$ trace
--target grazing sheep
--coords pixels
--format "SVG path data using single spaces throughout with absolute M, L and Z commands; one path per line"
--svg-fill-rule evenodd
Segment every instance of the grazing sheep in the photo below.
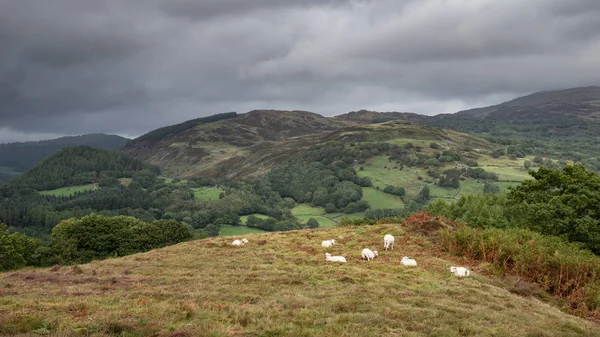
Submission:
M 391 247 L 392 251 L 395 239 L 392 235 L 388 234 L 387 233 L 384 237 L 384 247 L 386 251 Z
M 416 260 L 408 258 L 406 256 L 402 258 L 401 263 L 402 265 L 409 266 L 417 266 Z
M 232 243 L 233 246 L 240 246 L 248 243 L 248 240 L 245 238 L 241 239 L 243 240 L 234 240 Z
M 451 266 L 450 268 L 450 272 L 454 275 L 458 277 L 466 277 L 470 276 L 470 271 L 467 269 L 463 267 L 457 267 Z
M 374 258 L 378 256 L 378 252 L 377 251 L 373 251 L 368 248 L 364 248 L 366 249 L 363 249 L 361 254 L 363 259 L 367 259 L 369 261 L 373 260 Z
M 346 261 L 346 259 L 342 256 L 332 256 L 328 253 L 325 254 L 326 260 L 326 261 L 337 262 L 341 262 L 345 263 Z
M 334 239 L 330 239 L 332 240 L 328 240 L 322 241 L 322 247 L 330 247 L 334 245 L 335 241 Z

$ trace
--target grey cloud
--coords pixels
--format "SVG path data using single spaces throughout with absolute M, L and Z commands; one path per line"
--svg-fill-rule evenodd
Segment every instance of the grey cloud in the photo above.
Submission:
M 0 133 L 68 134 L 107 132 L 136 135 L 154 128 L 196 117 L 227 111 L 243 112 L 257 108 L 304 109 L 330 115 L 363 108 L 418 112 L 432 114 L 488 104 L 535 91 L 600 83 L 600 19 L 600 2 L 593 0 L 470 1 L 448 0 L 315 0 L 299 2 L 275 0 L 250 1 L 234 0 L 55 0 L 50 3 L 31 0 L 0 0 Z

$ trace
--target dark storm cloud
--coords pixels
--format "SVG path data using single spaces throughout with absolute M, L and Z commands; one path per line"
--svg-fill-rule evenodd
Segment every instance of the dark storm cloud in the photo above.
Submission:
M 304 109 L 331 115 L 361 108 L 429 113 L 452 112 L 463 108 L 495 103 L 514 96 L 536 91 L 600 83 L 600 0 L 469 1 L 463 0 L 334 0 L 289 1 L 201 0 L 54 0 L 50 2 L 31 0 L 0 0 L 0 134 L 0 141 L 31 138 L 35 134 L 74 134 L 90 132 L 106 132 L 136 135 L 154 128 L 200 116 L 227 111 L 243 112 L 257 108 Z

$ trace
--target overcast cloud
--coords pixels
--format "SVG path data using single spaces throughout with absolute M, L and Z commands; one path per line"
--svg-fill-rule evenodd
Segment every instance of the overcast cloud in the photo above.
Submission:
M 314 0 L 310 1 L 248 0 L 0 0 L 0 142 L 44 138 L 48 136 L 100 132 L 135 136 L 155 128 L 202 116 L 229 111 L 245 112 L 261 108 L 310 110 L 325 115 L 334 115 L 360 109 L 434 114 L 493 104 L 534 91 L 600 84 L 600 0 Z

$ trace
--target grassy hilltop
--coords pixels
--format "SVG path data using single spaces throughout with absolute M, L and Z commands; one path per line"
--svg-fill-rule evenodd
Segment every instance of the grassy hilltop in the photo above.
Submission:
M 234 239 L 220 237 L 184 243 L 145 253 L 69 267 L 28 270 L 0 274 L 0 335 L 22 334 L 41 334 L 55 336 L 148 336 L 164 336 L 600 336 L 600 326 L 565 313 L 550 304 L 537 299 L 518 296 L 503 288 L 504 282 L 493 276 L 486 276 L 485 266 L 443 253 L 431 240 L 396 224 L 360 227 L 344 227 L 248 235 L 249 245 L 234 248 L 229 243 Z M 337 245 L 327 250 L 334 255 L 345 255 L 347 264 L 326 263 L 320 241 L 335 238 Z M 448 272 L 449 265 L 467 265 L 474 271 L 472 277 L 460 281 Z M 372 262 L 361 261 L 360 252 L 364 247 L 379 250 L 381 255 Z M 395 251 L 386 252 L 381 248 L 384 233 L 396 235 Z M 405 255 L 415 258 L 420 266 L 414 268 L 402 267 L 398 262 Z

